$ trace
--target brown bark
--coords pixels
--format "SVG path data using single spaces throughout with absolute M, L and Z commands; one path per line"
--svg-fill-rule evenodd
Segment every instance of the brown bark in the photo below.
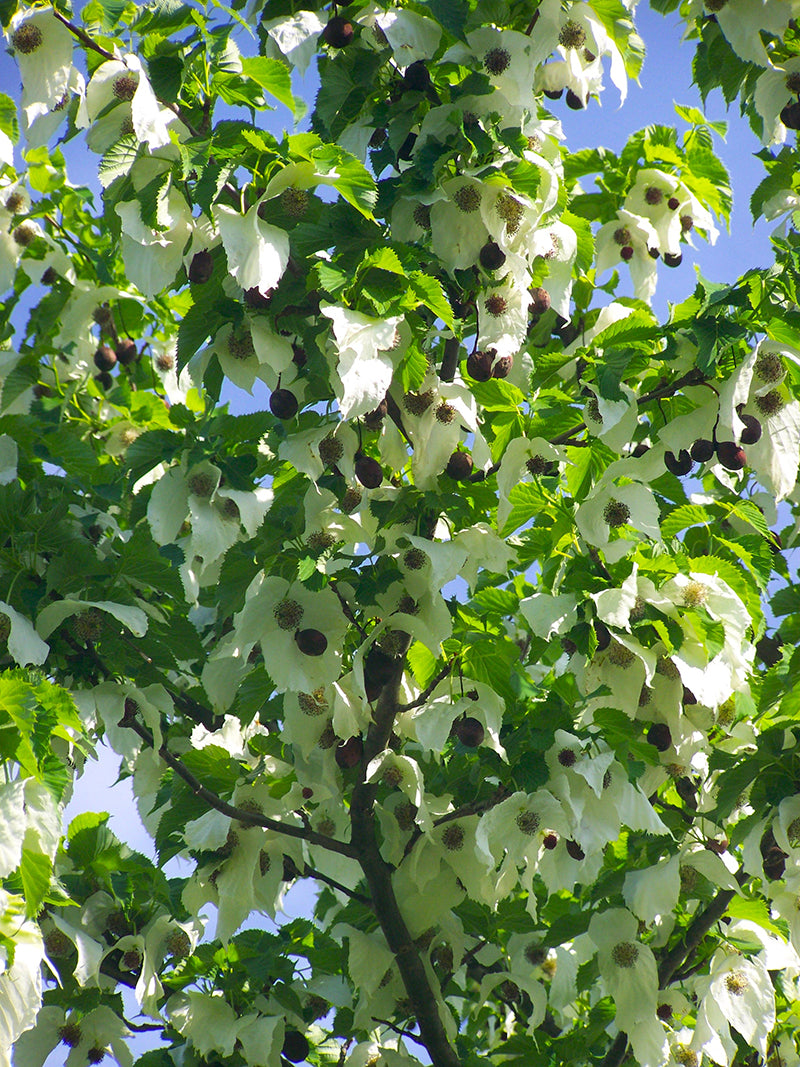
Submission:
M 394 954 L 406 992 L 413 1006 L 422 1041 L 428 1052 L 434 1067 L 459 1067 L 459 1059 L 447 1036 L 439 1011 L 437 1000 L 421 955 L 411 936 L 399 907 L 392 883 L 390 866 L 381 856 L 376 835 L 374 805 L 377 787 L 362 780 L 365 768 L 376 755 L 387 747 L 395 716 L 399 709 L 398 696 L 404 665 L 402 660 L 398 665 L 394 676 L 384 688 L 377 702 L 366 740 L 362 768 L 362 779 L 355 787 L 351 802 L 351 841 L 369 887 L 373 907 L 388 945 Z

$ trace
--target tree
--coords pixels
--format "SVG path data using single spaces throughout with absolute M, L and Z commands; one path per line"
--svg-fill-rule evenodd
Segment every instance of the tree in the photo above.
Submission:
M 650 306 L 658 277 L 728 220 L 732 193 L 713 141 L 725 129 L 694 107 L 677 107 L 681 129 L 653 125 L 632 134 L 623 151 L 569 151 L 559 140 L 562 109 L 591 109 L 608 76 L 623 97 L 645 54 L 630 10 L 617 0 L 452 0 L 325 8 L 316 1 L 201 7 L 164 0 L 27 8 L 5 0 L 0 11 L 22 84 L 21 104 L 0 96 L 0 283 L 2 287 L 0 539 L 0 743 L 6 774 L 0 789 L 0 1064 L 39 1067 L 54 1047 L 69 1066 L 134 1060 L 130 1037 L 152 1029 L 164 1042 L 135 1060 L 142 1067 L 285 1067 L 286 1062 L 371 1067 L 587 1064 L 796 1064 L 800 967 L 800 593 L 789 553 L 798 544 L 800 169 L 788 132 L 800 128 L 800 32 L 784 1 L 682 0 L 700 96 L 718 89 L 748 117 L 767 173 L 752 199 L 753 217 L 781 218 L 772 264 L 723 285 L 703 281 L 659 323 Z M 101 740 L 117 753 L 158 851 L 157 865 L 119 842 L 102 814 L 82 813 L 61 836 L 61 810 Z M 268 134 L 262 116 L 277 102 L 301 113 L 290 73 L 317 63 L 320 82 L 307 133 Z M 313 917 L 240 929 L 252 916 L 275 916 L 287 887 L 303 879 L 318 887 Z M 62 143 L 96 154 L 103 199 L 69 183 Z M 635 296 L 617 294 L 629 274 Z

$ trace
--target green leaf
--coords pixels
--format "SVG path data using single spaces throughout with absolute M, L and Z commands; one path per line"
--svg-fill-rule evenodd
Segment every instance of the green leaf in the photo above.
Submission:
M 294 111 L 296 105 L 291 89 L 291 75 L 289 67 L 281 60 L 259 56 L 253 57 L 243 57 L 241 61 L 243 73 L 287 107 Z
M 137 590 L 153 590 L 178 603 L 183 602 L 183 588 L 178 572 L 160 552 L 151 535 L 149 525 L 143 522 L 135 528 L 131 537 L 120 547 L 117 562 L 117 577 L 126 581 Z
M 470 12 L 470 5 L 464 0 L 427 0 L 427 5 L 433 18 L 437 21 L 456 38 L 465 39 L 464 29 Z
M 16 106 L 12 98 L 3 93 L 0 93 L 0 130 L 4 133 L 14 142 L 19 141 L 19 129 Z M 3 25 L 7 24 L 4 20 Z
M 25 901 L 26 916 L 31 919 L 38 914 L 49 889 L 52 875 L 52 864 L 49 857 L 41 852 L 23 846 L 20 867 L 20 873 Z
M 415 640 L 410 647 L 407 654 L 407 660 L 417 682 L 421 688 L 425 688 L 436 674 L 438 667 L 438 662 L 426 646 Z
M 129 447 L 126 452 L 125 459 L 127 467 L 135 481 L 161 463 L 170 461 L 183 443 L 183 439 L 179 434 L 160 429 L 141 434 Z
M 108 188 L 115 179 L 128 174 L 139 153 L 139 141 L 133 133 L 122 137 L 109 148 L 100 162 L 98 169 L 98 175 L 100 183 L 104 188 Z
M 512 508 L 500 533 L 503 538 L 528 522 L 535 516 L 551 507 L 550 503 L 534 483 L 526 482 L 513 487 L 508 495 Z
M 577 236 L 576 269 L 583 274 L 591 268 L 594 258 L 594 238 L 589 220 L 566 210 L 561 213 L 561 221 L 573 229 Z
M 440 281 L 420 271 L 412 271 L 408 276 L 408 282 L 411 292 L 418 303 L 427 307 L 449 327 L 454 329 L 454 321 L 452 309 Z
M 334 144 L 321 144 L 312 150 L 311 157 L 320 172 L 327 175 L 330 182 L 343 198 L 366 217 L 371 219 L 377 199 L 376 183 L 363 163 L 350 153 Z
M 217 745 L 208 745 L 200 749 L 189 750 L 182 757 L 183 764 L 210 789 L 217 794 L 225 797 L 230 796 L 240 775 L 239 765 L 229 754 L 227 750 Z
M 201 304 L 193 304 L 182 319 L 178 331 L 177 352 L 178 368 L 179 372 L 203 346 L 209 338 L 214 336 L 221 325 L 223 320 L 216 308 Z
M 184 67 L 182 60 L 177 55 L 156 55 L 149 60 L 148 67 L 148 73 L 154 93 L 165 103 L 177 103 L 181 87 Z
M 676 508 L 667 515 L 661 522 L 661 531 L 664 538 L 671 538 L 681 531 L 692 526 L 709 524 L 711 518 L 706 509 L 699 505 L 686 504 Z
M 467 635 L 460 659 L 460 663 L 464 674 L 489 685 L 510 704 L 516 700 L 516 693 L 510 681 L 520 657 L 519 649 L 509 638 L 473 633 Z
M 783 616 L 792 614 L 798 611 L 800 604 L 800 587 L 792 585 L 787 587 L 780 589 L 773 595 L 770 601 L 770 606 L 773 613 L 777 616 Z
M 597 377 L 599 392 L 602 397 L 611 400 L 620 400 L 625 398 L 619 386 L 626 373 L 628 366 L 635 354 L 631 348 L 608 348 L 603 351 L 603 362 L 599 368 Z

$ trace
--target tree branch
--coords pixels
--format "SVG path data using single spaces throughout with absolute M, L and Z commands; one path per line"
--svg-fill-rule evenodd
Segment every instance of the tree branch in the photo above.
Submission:
M 509 794 L 507 787 L 501 784 L 489 799 L 482 801 L 474 801 L 464 805 L 434 820 L 433 825 L 438 826 L 463 817 L 480 814 L 492 808 L 504 800 Z M 403 857 L 405 859 L 423 833 L 417 825 L 405 847 Z
M 380 1024 L 389 1027 L 392 1031 L 425 1047 L 424 1042 L 416 1035 L 409 1031 L 398 1026 L 389 1020 L 383 1019 L 373 1016 L 372 1020 Z
M 95 42 L 87 32 L 70 21 L 57 10 L 53 8 L 53 15 L 87 48 L 98 53 L 107 60 L 115 60 L 117 57 L 112 53 L 103 48 Z
M 698 947 L 713 925 L 721 918 L 735 894 L 734 890 L 720 890 L 706 908 L 693 919 L 680 942 L 661 959 L 658 968 L 659 989 L 663 989 L 675 978 L 680 967 Z M 619 1032 L 599 1067 L 620 1067 L 626 1056 L 628 1049 L 628 1036 Z M 741 868 L 734 877 L 740 886 L 748 879 L 746 874 Z
M 297 872 L 303 877 L 310 877 L 322 882 L 341 892 L 350 898 L 372 909 L 372 900 L 365 895 L 350 889 L 329 876 L 306 864 L 302 872 Z
M 693 919 L 680 942 L 662 958 L 658 968 L 659 987 L 664 988 L 671 980 L 681 966 L 698 947 L 709 930 L 723 915 L 734 895 L 734 890 L 720 890 L 708 906 Z M 747 879 L 746 873 L 740 869 L 735 876 L 737 882 L 741 887 Z
M 615 1039 L 605 1056 L 601 1062 L 600 1067 L 620 1067 L 624 1060 L 628 1049 L 628 1039 L 627 1034 L 620 1032 Z
M 421 1040 L 428 1052 L 434 1067 L 460 1067 L 458 1057 L 447 1036 L 439 1011 L 438 1002 L 424 963 L 407 927 L 394 892 L 390 867 L 381 855 L 376 834 L 374 807 L 376 786 L 364 780 L 365 769 L 371 759 L 386 748 L 398 708 L 398 698 L 404 666 L 404 657 L 396 666 L 392 677 L 384 687 L 376 703 L 372 722 L 368 730 L 361 768 L 361 779 L 354 789 L 351 800 L 351 838 L 370 890 L 375 912 L 389 947 L 395 957 L 405 989 L 411 1001 L 420 1030 Z
M 298 838 L 349 858 L 358 858 L 355 849 L 351 844 L 328 837 L 312 830 L 280 822 L 257 812 L 238 808 L 228 803 L 204 786 L 196 776 L 175 756 L 163 745 L 157 750 L 159 755 L 189 786 L 194 794 L 203 799 L 213 808 L 228 816 L 248 825 L 257 825 L 289 837 Z M 150 747 L 155 748 L 154 740 L 151 733 L 134 719 L 123 719 L 123 724 L 138 734 Z
M 96 52 L 107 60 L 116 60 L 117 56 L 96 43 L 87 32 L 73 23 L 54 8 L 53 14 L 86 48 Z M 174 113 L 194 137 L 200 136 L 199 132 L 189 123 L 181 109 L 178 105 L 163 100 L 157 97 L 160 104 Z
M 457 657 L 452 657 L 437 674 L 425 689 L 419 695 L 415 700 L 407 704 L 399 705 L 397 709 L 398 713 L 406 712 L 412 710 L 425 704 L 429 698 L 438 686 L 451 671 Z

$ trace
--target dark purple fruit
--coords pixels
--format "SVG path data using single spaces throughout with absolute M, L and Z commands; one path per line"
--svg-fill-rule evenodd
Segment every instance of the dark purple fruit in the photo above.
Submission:
M 631 260 L 634 254 L 634 250 L 632 246 L 628 245 L 624 245 L 620 250 L 620 255 L 623 261 L 627 262 Z
M 585 858 L 585 854 L 579 844 L 574 840 L 571 839 L 566 842 L 565 847 L 567 852 L 570 857 L 577 861 L 583 860 Z
M 450 457 L 445 470 L 448 475 L 455 480 L 460 481 L 464 481 L 468 479 L 472 473 L 474 464 L 472 457 L 468 452 L 460 451 L 454 451 Z
M 552 100 L 556 100 L 560 99 L 563 94 L 563 89 L 559 89 L 557 90 L 543 90 L 544 94 L 547 98 Z
M 670 450 L 665 453 L 664 460 L 666 468 L 672 473 L 677 476 L 682 476 L 687 474 L 692 470 L 693 464 L 692 458 L 687 450 L 683 449 L 679 453 L 677 457 Z
M 188 272 L 189 281 L 193 284 L 205 284 L 210 278 L 213 272 L 213 259 L 211 253 L 207 250 L 201 250 L 194 255 L 190 264 Z
M 553 850 L 557 847 L 559 838 L 555 832 L 551 831 L 544 835 L 542 843 L 545 849 L 549 850 Z
M 454 731 L 458 739 L 465 747 L 474 748 L 480 746 L 484 740 L 485 732 L 483 724 L 476 718 L 468 716 L 458 720 L 454 724 Z
M 388 412 L 388 404 L 385 397 L 375 409 L 363 416 L 363 420 L 366 428 L 372 431 L 379 431 Z
M 676 790 L 679 796 L 689 808 L 696 809 L 698 804 L 696 787 L 692 781 L 688 776 L 682 776 L 677 779 L 675 783 Z
M 778 845 L 771 827 L 769 827 L 762 836 L 760 843 L 760 850 L 762 857 L 764 873 L 769 880 L 773 881 L 782 878 L 785 871 L 785 862 L 787 855 Z
M 310 1045 L 305 1035 L 295 1030 L 286 1030 L 283 1045 L 280 1054 L 293 1063 L 300 1063 L 306 1059 L 310 1050 Z
M 358 735 L 354 735 L 346 740 L 338 743 L 334 753 L 334 757 L 338 766 L 343 769 L 350 769 L 356 767 L 363 757 L 363 743 L 362 738 Z
M 272 288 L 263 293 L 258 287 L 252 287 L 244 291 L 244 302 L 246 306 L 254 310 L 264 310 L 270 307 L 273 293 Z
M 488 241 L 481 249 L 479 253 L 479 261 L 481 266 L 488 271 L 493 271 L 502 267 L 506 260 L 506 255 L 497 243 L 493 241 Z
M 293 364 L 298 367 L 303 367 L 307 361 L 307 356 L 304 349 L 298 343 L 292 343 L 292 349 L 293 353 L 292 360 Z
M 732 471 L 738 471 L 743 469 L 746 465 L 746 456 L 744 450 L 737 444 L 733 441 L 726 441 L 722 442 L 717 442 L 716 447 L 717 458 L 722 466 L 726 469 Z
M 492 375 L 492 367 L 494 356 L 492 352 L 486 351 L 476 351 L 467 357 L 466 368 L 468 376 L 474 380 L 480 382 L 488 381 Z
M 106 371 L 103 371 L 94 377 L 95 382 L 105 391 L 107 391 L 113 387 L 114 380 L 110 373 Z
M 324 634 L 317 630 L 312 628 L 298 630 L 295 634 L 295 640 L 299 650 L 304 654 L 310 656 L 319 656 L 325 653 L 328 644 L 327 639 Z
M 354 37 L 354 30 L 351 22 L 342 16 L 337 15 L 331 18 L 325 27 L 322 32 L 322 38 L 325 44 L 333 48 L 344 48 L 351 44 Z
M 298 408 L 298 401 L 294 394 L 288 389 L 279 388 L 273 391 L 270 397 L 269 406 L 271 413 L 281 420 L 290 420 L 297 414 Z
M 685 705 L 695 705 L 698 703 L 697 699 L 690 689 L 684 686 L 682 696 L 682 703 Z
M 677 210 L 680 204 L 679 198 L 672 196 L 674 197 L 670 197 L 667 203 L 668 207 L 672 210 Z
M 115 350 L 116 360 L 123 366 L 129 366 L 137 360 L 139 355 L 134 341 L 129 338 L 123 338 L 118 343 Z
M 492 377 L 497 379 L 507 378 L 513 366 L 513 358 L 510 354 L 496 359 L 492 367 Z
M 568 107 L 573 110 L 583 110 L 586 106 L 585 102 L 571 89 L 567 89 L 566 94 L 566 102 Z
M 383 470 L 381 464 L 376 460 L 361 453 L 358 453 L 355 460 L 354 469 L 356 477 L 364 487 L 372 489 L 379 487 L 383 480 Z
M 690 456 L 695 462 L 702 463 L 711 459 L 714 454 L 715 448 L 713 441 L 701 438 L 695 441 L 691 447 L 690 452 Z
M 410 132 L 405 139 L 399 149 L 397 157 L 399 161 L 410 161 L 412 157 L 417 138 L 417 134 Z
M 427 65 L 424 60 L 420 60 L 411 64 L 407 67 L 403 76 L 403 88 L 408 91 L 424 92 L 431 86 L 431 77 Z
M 666 266 L 673 268 L 678 267 L 682 261 L 682 253 L 664 253 L 663 260 Z
M 800 130 L 800 101 L 793 101 L 785 106 L 780 113 L 780 121 L 789 129 L 796 130 Z
M 611 642 L 611 635 L 609 630 L 605 623 L 595 618 L 593 625 L 597 639 L 597 651 L 603 651 L 608 648 Z
M 540 315 L 547 311 L 551 306 L 551 300 L 549 292 L 545 289 L 541 287 L 534 287 L 529 290 L 530 300 L 529 309 L 532 314 Z
M 117 355 L 109 345 L 103 344 L 99 346 L 94 355 L 94 361 L 96 368 L 102 372 L 108 372 L 117 364 Z
M 760 659 L 768 667 L 772 667 L 781 661 L 783 642 L 776 637 L 769 637 L 765 635 L 755 645 L 756 652 Z
M 745 426 L 740 436 L 741 443 L 748 445 L 754 444 L 762 437 L 762 426 L 759 420 L 755 416 L 743 413 L 740 417 Z
M 663 752 L 669 749 L 672 743 L 671 733 L 669 727 L 664 723 L 654 723 L 649 729 L 646 735 L 646 739 L 649 744 L 656 748 L 659 752 Z

